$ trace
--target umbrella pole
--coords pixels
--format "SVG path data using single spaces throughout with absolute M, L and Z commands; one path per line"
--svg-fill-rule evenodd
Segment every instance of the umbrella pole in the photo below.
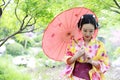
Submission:
M 79 43 L 73 38 L 74 42 L 77 44 Z

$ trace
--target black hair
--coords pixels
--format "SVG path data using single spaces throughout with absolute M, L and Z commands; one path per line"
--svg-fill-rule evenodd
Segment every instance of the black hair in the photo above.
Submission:
M 78 23 L 78 27 L 81 31 L 83 25 L 86 24 L 90 23 L 90 24 L 94 25 L 94 28 L 97 29 L 98 28 L 98 24 L 96 20 L 94 15 L 90 14 L 87 14 L 83 15 L 80 19 Z

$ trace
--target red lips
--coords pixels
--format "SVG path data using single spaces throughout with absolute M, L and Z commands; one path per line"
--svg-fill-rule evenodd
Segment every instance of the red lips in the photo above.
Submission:
M 89 38 L 89 36 L 84 36 L 87 38 Z

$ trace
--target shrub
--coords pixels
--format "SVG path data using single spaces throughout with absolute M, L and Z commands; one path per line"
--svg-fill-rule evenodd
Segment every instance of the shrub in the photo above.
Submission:
M 22 45 L 25 47 L 23 48 L 28 48 L 33 46 L 35 43 L 35 42 L 32 37 L 30 37 L 25 35 L 19 34 L 20 35 L 16 35 L 16 41 Z
M 8 44 L 6 48 L 7 49 L 7 53 L 13 56 L 16 56 L 24 54 L 24 49 L 22 45 L 18 43 L 11 43 L 13 44 Z
M 49 59 L 48 58 L 44 53 L 45 52 L 41 51 L 34 57 L 39 58 L 41 58 L 45 60 Z
M 9 59 L 3 58 L 0 57 L 0 80 L 31 80 L 31 79 L 30 75 L 24 72 L 24 73 L 19 71 L 19 69 L 11 63 Z
M 45 67 L 49 67 L 53 68 L 62 64 L 64 64 L 62 62 L 58 62 L 51 59 L 46 56 L 42 50 L 40 53 L 35 56 L 36 58 L 40 59 L 40 66 L 42 63 Z
M 43 34 L 40 34 L 33 39 L 37 42 L 43 41 L 42 40 Z

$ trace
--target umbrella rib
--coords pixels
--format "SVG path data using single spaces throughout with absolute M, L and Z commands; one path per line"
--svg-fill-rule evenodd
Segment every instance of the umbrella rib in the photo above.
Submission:
M 61 49 L 60 47 L 59 54 L 61 51 L 62 49 L 66 42 L 65 43 L 65 39 L 61 45 Z M 57 56 L 58 58 L 60 54 Z M 66 49 L 65 50 L 66 52 Z
M 72 20 L 73 16 L 74 10 L 73 10 L 71 18 L 71 22 L 72 24 L 72 22 L 73 18 Z M 71 29 L 71 24 L 70 26 Z
M 56 27 L 56 25 L 54 25 L 52 26 L 54 30 L 56 30 L 58 29 L 54 27 Z M 61 32 L 63 31 L 59 30 L 57 31 Z
M 90 11 L 88 10 L 87 10 L 86 14 Z
M 58 44 L 56 48 L 54 48 L 54 50 L 57 50 L 58 46 L 60 46 L 61 44 L 60 42 L 57 43 Z M 52 53 L 54 53 L 53 51 Z M 58 43 L 59 43 L 59 44 Z
M 55 49 L 50 52 L 48 51 L 50 50 L 46 50 L 46 53 L 54 53 L 53 51 L 56 50 L 57 50 L 57 48 L 61 45 L 58 41 L 59 45 L 55 48 L 53 48 Z M 51 49 L 52 49 L 52 48 L 51 47 Z M 48 55 L 48 57 L 49 57 L 49 56 Z M 50 58 L 51 58 L 51 57 L 50 56 Z M 53 57 L 52 56 L 52 58 L 53 58 Z
M 82 8 L 79 13 L 79 15 L 83 13 L 81 13 L 83 10 L 83 8 Z M 76 19 L 74 23 L 76 24 L 76 20 L 78 22 Z M 78 18 L 80 18 L 79 16 Z
M 68 15 L 65 15 L 65 18 L 67 30 L 69 28 L 68 25 L 66 16 Z
M 81 15 L 83 10 L 84 10 L 84 8 L 80 8 L 82 9 L 80 10 L 79 15 Z M 88 10 L 87 10 L 86 14 L 90 11 Z M 76 24 L 76 19 L 74 23 Z
M 64 29 L 66 30 L 65 26 L 66 25 L 62 24 Z M 61 23 L 61 21 L 58 16 L 58 19 Z

